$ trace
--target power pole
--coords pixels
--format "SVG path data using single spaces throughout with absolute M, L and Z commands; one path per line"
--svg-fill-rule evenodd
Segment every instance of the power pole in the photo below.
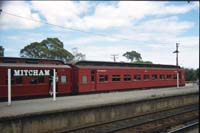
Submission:
M 179 50 L 178 52 L 179 43 L 176 43 L 176 51 L 172 52 L 175 53 L 176 53 L 176 59 L 177 73 L 177 88 L 179 88 L 179 73 L 178 60 L 178 56 Z
M 118 57 L 117 56 L 119 55 L 116 54 L 111 55 L 113 58 L 114 62 L 116 62 L 116 60 Z

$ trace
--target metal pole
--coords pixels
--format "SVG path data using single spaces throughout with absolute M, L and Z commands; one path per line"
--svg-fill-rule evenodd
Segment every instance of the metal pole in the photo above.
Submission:
M 57 70 L 53 69 L 53 100 L 56 101 L 56 71 Z
M 11 105 L 11 69 L 8 69 L 8 105 Z
M 176 52 L 177 56 L 177 88 L 179 88 L 179 74 L 178 61 L 178 55 L 179 51 L 178 50 L 178 45 L 180 44 L 176 43 L 177 54 Z
M 179 74 L 178 61 L 178 52 L 179 54 L 178 47 L 179 43 L 176 43 L 176 51 L 172 52 L 175 53 L 176 53 L 176 63 L 177 71 L 176 69 L 177 75 L 177 88 L 179 88 Z
M 178 52 L 179 54 L 178 47 L 179 43 L 176 43 L 176 59 L 177 73 L 177 88 L 179 88 L 179 74 L 178 61 Z

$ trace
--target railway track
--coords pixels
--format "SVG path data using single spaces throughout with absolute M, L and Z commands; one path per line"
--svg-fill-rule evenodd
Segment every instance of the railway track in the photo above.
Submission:
M 194 122 L 189 124 L 186 124 L 185 126 L 178 128 L 174 130 L 169 131 L 166 133 L 181 133 L 185 132 L 194 128 L 197 128 L 199 124 L 199 121 Z
M 104 123 L 97 124 L 81 127 L 75 129 L 65 130 L 61 132 L 63 133 L 113 133 L 113 132 L 117 133 L 142 132 L 167 132 L 167 129 L 171 127 L 172 125 L 176 125 L 182 123 L 184 123 L 197 119 L 199 114 L 199 108 L 198 104 L 192 104 L 194 105 L 190 105 L 171 109 L 161 111 L 152 113 L 145 114 L 143 115 L 130 117 L 123 119 L 108 122 Z

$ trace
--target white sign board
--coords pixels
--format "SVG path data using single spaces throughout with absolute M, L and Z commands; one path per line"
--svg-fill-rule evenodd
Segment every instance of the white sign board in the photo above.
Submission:
M 13 70 L 14 74 L 14 76 L 49 76 L 50 74 L 50 70 Z

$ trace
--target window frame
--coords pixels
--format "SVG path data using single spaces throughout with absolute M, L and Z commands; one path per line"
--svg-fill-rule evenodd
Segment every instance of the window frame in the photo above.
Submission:
M 81 82 L 81 83 L 86 84 L 88 83 L 88 76 L 86 75 L 82 75 Z M 85 77 L 85 78 L 84 79 L 84 77 Z
M 126 81 L 131 81 L 131 75 L 129 74 L 124 74 L 123 76 L 123 80 Z
M 138 81 L 142 80 L 141 75 L 142 74 L 134 74 L 134 81 Z
M 145 81 L 150 80 L 150 75 L 148 74 L 144 74 L 143 77 L 144 82 Z M 147 76 L 149 78 L 144 78 Z
M 121 81 L 121 79 L 120 75 L 115 75 L 117 74 L 113 75 L 112 76 L 112 81 L 117 82 L 117 81 Z
M 67 75 L 62 75 L 61 74 L 60 79 L 61 84 L 67 84 L 68 83 L 67 80 Z M 63 82 L 63 78 L 65 78 L 65 81 L 64 79 L 65 82 Z
M 160 80 L 165 80 L 165 74 L 160 74 L 159 77 Z
M 171 80 L 172 79 L 172 75 L 171 74 L 167 74 L 166 77 L 167 80 Z M 170 77 L 171 78 L 168 77 L 169 75 Z
M 99 82 L 108 82 L 108 75 L 102 74 L 103 75 L 99 75 Z
M 152 74 L 151 76 L 152 80 L 158 80 L 158 75 L 156 74 Z M 155 75 L 156 78 L 154 78 Z

